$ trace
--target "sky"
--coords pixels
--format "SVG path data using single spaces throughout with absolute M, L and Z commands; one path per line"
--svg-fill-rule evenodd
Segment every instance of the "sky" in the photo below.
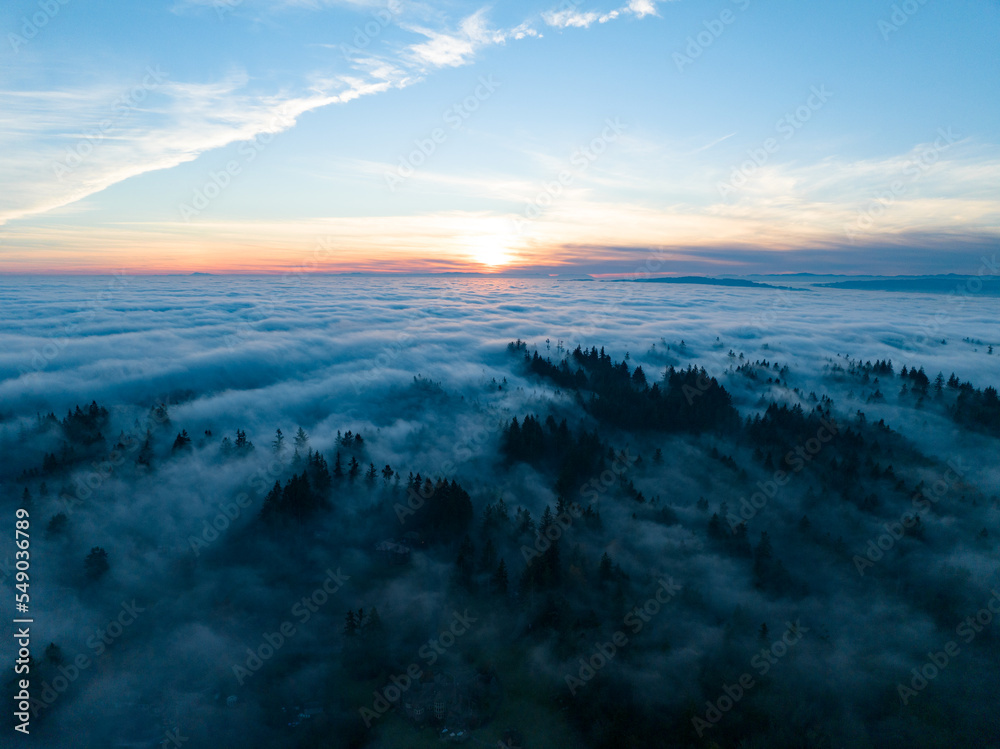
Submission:
M 597 2 L 418 3 L 401 0 L 151 0 L 145 3 L 15 0 L 0 9 L 0 269 L 5 273 L 279 273 L 294 268 L 317 272 L 465 272 L 620 275 L 654 269 L 658 273 L 972 273 L 1000 242 L 1000 4 L 994 0 L 812 3 L 750 0 L 604 0 Z

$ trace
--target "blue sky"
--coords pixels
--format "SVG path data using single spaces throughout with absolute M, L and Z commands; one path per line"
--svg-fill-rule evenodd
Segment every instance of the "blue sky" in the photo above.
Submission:
M 303 265 L 313 270 L 528 270 L 555 273 L 629 274 L 655 250 L 664 273 L 800 271 L 873 272 L 964 272 L 997 247 L 1000 170 L 1000 5 L 996 2 L 802 2 L 622 0 L 600 4 L 345 2 L 314 0 L 183 0 L 142 3 L 39 0 L 9 3 L 0 12 L 0 263 L 6 271 L 273 271 Z

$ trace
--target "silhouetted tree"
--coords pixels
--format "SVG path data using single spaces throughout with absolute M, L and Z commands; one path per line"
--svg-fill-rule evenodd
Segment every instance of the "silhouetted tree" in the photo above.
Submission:
M 172 447 L 172 451 L 176 452 L 190 448 L 192 441 L 185 430 L 182 430 L 177 436 Z
M 65 532 L 68 528 L 68 515 L 64 512 L 60 512 L 51 517 L 47 525 L 46 531 L 49 536 L 58 536 Z
M 95 580 L 104 575 L 110 568 L 107 551 L 100 547 L 93 547 L 84 562 L 84 569 L 88 577 Z
M 491 579 L 491 588 L 495 594 L 506 596 L 508 592 L 508 574 L 505 562 L 502 558 Z
M 303 451 L 307 449 L 309 439 L 307 434 L 301 426 L 299 426 L 294 439 L 296 449 Z

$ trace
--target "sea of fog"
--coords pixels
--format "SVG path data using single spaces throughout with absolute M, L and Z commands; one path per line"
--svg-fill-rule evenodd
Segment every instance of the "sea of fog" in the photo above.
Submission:
M 147 409 L 153 402 L 170 401 L 175 419 L 200 427 L 265 434 L 287 421 L 308 426 L 321 441 L 342 425 L 395 430 L 402 440 L 412 427 L 403 422 L 421 411 L 398 401 L 401 388 L 418 376 L 481 403 L 484 383 L 513 377 L 506 343 L 519 338 L 555 360 L 578 345 L 600 347 L 657 375 L 668 365 L 703 367 L 718 376 L 733 364 L 728 352 L 790 365 L 799 386 L 808 393 L 810 377 L 832 362 L 891 359 L 897 370 L 904 365 L 924 367 L 931 378 L 940 371 L 983 386 L 1000 381 L 1000 350 L 990 356 L 987 346 L 1000 344 L 997 298 L 977 295 L 959 281 L 953 294 L 886 293 L 809 287 L 783 289 L 551 280 L 418 277 L 398 278 L 298 276 L 209 276 L 10 277 L 0 281 L 0 405 L 7 431 L 18 429 L 18 418 L 94 401 Z M 535 385 L 515 377 L 510 390 L 531 398 Z M 892 405 L 870 409 L 891 417 Z M 504 397 L 505 409 L 520 405 Z
M 939 370 L 977 383 L 997 379 L 1000 359 L 986 356 L 987 345 L 1000 343 L 997 299 L 966 292 L 959 294 L 890 293 L 817 288 L 779 289 L 547 280 L 336 277 L 120 276 L 106 277 L 9 277 L 0 281 L 0 400 L 8 413 L 63 408 L 82 399 L 146 402 L 178 390 L 193 390 L 203 411 L 238 415 L 252 423 L 269 424 L 276 413 L 317 408 L 348 413 L 364 402 L 379 403 L 388 389 L 419 374 L 454 389 L 477 388 L 484 379 L 508 375 L 505 345 L 518 337 L 555 358 L 560 340 L 565 348 L 597 346 L 657 371 L 685 341 L 684 363 L 694 362 L 714 374 L 727 368 L 730 348 L 755 358 L 795 363 L 802 372 L 841 356 L 923 366 L 932 377 Z
M 742 415 L 762 413 L 771 399 L 812 408 L 827 395 L 842 423 L 884 422 L 920 451 L 879 457 L 905 479 L 905 493 L 880 478 L 881 506 L 864 509 L 859 496 L 827 501 L 831 476 L 807 471 L 750 522 L 754 544 L 768 528 L 780 559 L 811 591 L 803 597 L 763 594 L 753 586 L 751 564 L 705 536 L 709 514 L 735 508 L 769 474 L 748 445 L 707 436 L 628 434 L 600 425 L 603 440 L 646 454 L 634 484 L 668 513 L 618 497 L 600 503 L 604 531 L 573 528 L 589 571 L 606 550 L 630 577 L 624 596 L 649 595 L 659 576 L 673 576 L 686 587 L 677 615 L 656 620 L 620 667 L 628 684 L 681 712 L 685 699 L 702 706 L 744 667 L 761 622 L 803 621 L 813 634 L 782 667 L 780 691 L 759 693 L 773 715 L 816 714 L 847 746 L 902 746 L 925 729 L 896 714 L 895 683 L 953 636 L 954 617 L 977 612 L 999 581 L 995 538 L 1000 488 L 995 436 L 962 428 L 938 405 L 899 395 L 899 376 L 878 382 L 837 373 L 853 361 L 891 359 L 897 374 L 903 365 L 985 386 L 1000 384 L 997 297 L 801 288 L 781 289 L 504 278 L 161 276 L 0 278 L 0 484 L 8 517 L 27 486 L 34 496 L 32 570 L 37 659 L 50 641 L 95 663 L 43 711 L 41 746 L 67 746 L 64 736 L 87 736 L 92 746 L 150 746 L 162 743 L 165 727 L 218 745 L 279 746 L 273 716 L 307 695 L 325 694 L 328 719 L 357 733 L 356 746 L 413 746 L 409 732 L 380 744 L 357 716 L 371 701 L 369 677 L 331 682 L 345 609 L 377 605 L 391 637 L 384 655 L 403 667 L 442 626 L 459 600 L 451 586 L 455 555 L 444 545 L 387 574 L 373 544 L 406 529 L 387 506 L 375 509 L 387 487 L 338 489 L 333 509 L 296 532 L 294 546 L 271 547 L 258 515 L 261 500 L 277 477 L 270 443 L 279 427 L 290 441 L 300 426 L 332 466 L 339 431 L 361 432 L 373 463 L 407 473 L 455 477 L 471 495 L 476 518 L 469 531 L 480 549 L 483 511 L 498 496 L 538 517 L 557 501 L 551 475 L 501 460 L 503 424 L 529 413 L 586 418 L 574 396 L 529 373 L 507 345 L 517 339 L 556 361 L 578 346 L 602 348 L 657 380 L 667 367 L 701 366 L 726 387 Z M 105 475 L 88 461 L 43 468 L 63 432 L 42 417 L 93 402 L 107 408 L 106 445 L 142 442 L 152 407 L 165 404 L 171 422 L 151 436 L 155 455 L 149 471 L 132 461 Z M 507 681 L 559 688 L 590 641 L 567 649 L 538 639 L 510 642 L 512 623 L 482 613 L 482 625 L 457 650 L 500 643 L 531 649 L 501 669 Z M 875 569 L 862 576 L 850 559 L 910 507 L 908 494 L 919 481 L 935 487 L 954 463 L 963 479 L 925 519 L 927 541 L 907 539 Z M 328 569 L 349 574 L 350 582 L 262 673 L 244 684 L 235 670 L 303 595 L 322 583 Z M 545 733 L 563 725 L 562 699 L 528 695 L 505 714 L 543 746 L 578 746 Z M 919 704 L 961 713 L 965 732 L 981 732 L 993 708 L 990 690 L 971 696 L 931 689 Z M 972 690 L 992 678 L 993 641 L 984 633 L 948 678 Z M 96 585 L 83 580 L 84 556 L 97 545 L 108 550 L 112 570 Z M 147 611 L 119 639 L 95 640 L 132 602 Z M 207 525 L 248 491 L 254 504 L 218 534 Z M 243 429 L 257 452 L 233 457 L 219 445 Z M 526 567 L 515 543 L 502 540 L 500 550 L 516 579 Z M 605 612 L 599 589 L 582 586 L 571 598 Z M 720 463 L 715 447 L 733 453 L 746 478 Z M 170 449 L 181 428 L 195 441 L 190 450 Z M 746 377 L 734 368 L 757 360 L 769 362 Z M 816 531 L 804 536 L 798 520 L 807 511 Z M 44 530 L 61 511 L 68 530 Z M 191 543 L 212 533 L 207 551 Z M 14 659 L 9 640 L 0 656 Z

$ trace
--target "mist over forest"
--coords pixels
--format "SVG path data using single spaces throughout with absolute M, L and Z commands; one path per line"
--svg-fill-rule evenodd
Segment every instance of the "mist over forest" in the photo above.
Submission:
M 1000 682 L 1000 467 L 1000 357 L 996 298 L 959 279 L 953 294 L 887 293 L 806 285 L 787 288 L 575 282 L 527 279 L 150 276 L 0 278 L 0 472 L 5 518 L 26 509 L 31 535 L 32 747 L 429 747 L 451 742 L 504 747 L 973 747 L 1000 745 L 996 697 Z M 17 592 L 13 525 L 0 553 L 5 596 Z M 16 695 L 16 643 L 0 645 L 6 694 Z

